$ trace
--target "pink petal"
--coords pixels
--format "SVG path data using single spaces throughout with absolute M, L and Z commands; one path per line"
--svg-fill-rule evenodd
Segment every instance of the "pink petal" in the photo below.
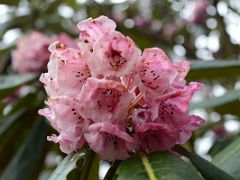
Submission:
M 123 121 L 126 119 L 128 111 L 128 107 L 133 98 L 133 96 L 127 92 L 125 87 L 120 83 L 116 81 L 103 79 L 89 78 L 84 86 L 78 99 L 81 104 L 81 113 L 85 119 L 90 119 L 95 122 L 116 122 Z
M 119 160 L 123 160 L 128 158 L 129 156 L 129 152 L 131 152 L 135 151 L 136 146 L 132 137 L 130 137 L 127 133 L 122 130 L 121 126 L 116 125 L 109 123 L 94 123 L 93 125 L 89 126 L 88 131 L 85 135 L 86 140 L 88 143 L 91 149 L 92 149 L 100 155 L 101 159 L 106 160 L 113 161 L 117 159 Z
M 141 148 L 147 152 L 160 151 L 162 151 L 170 149 L 175 145 L 177 140 L 177 136 L 175 132 L 165 125 L 164 125 L 157 123 L 147 123 L 140 125 L 136 125 L 135 129 L 137 141 L 139 143 Z
M 106 34 L 110 31 L 114 31 L 116 27 L 116 25 L 114 21 L 105 16 L 101 16 L 95 19 L 90 18 L 86 20 L 82 21 L 77 25 L 79 30 L 80 30 L 80 45 L 79 43 L 80 49 L 85 50 L 92 51 L 94 42 Z
M 53 136 L 53 137 L 49 139 L 57 143 L 58 142 L 63 146 L 65 147 L 63 152 L 68 153 L 71 149 L 71 151 L 76 150 L 81 148 L 85 141 L 83 135 L 84 128 L 87 126 L 87 122 L 82 118 L 77 109 L 78 107 L 78 102 L 72 99 L 65 97 L 60 97 L 56 98 L 50 98 L 47 102 L 50 108 L 46 108 L 41 110 L 39 110 L 39 115 L 40 114 L 46 117 L 50 122 L 53 127 L 59 132 L 59 136 Z
M 86 59 L 87 57 L 85 53 L 75 49 L 67 48 L 63 43 L 63 45 L 59 42 L 54 42 L 50 47 L 52 52 L 48 66 L 48 73 L 43 74 L 39 80 L 44 83 L 46 91 L 47 91 L 48 95 L 52 96 L 61 95 L 65 95 L 73 97 L 80 93 L 82 86 L 86 82 L 87 78 L 91 76 L 90 71 L 86 63 Z
M 69 154 L 74 151 L 77 150 L 78 150 L 82 147 L 85 142 L 86 141 L 82 138 L 81 140 L 77 141 L 72 141 L 65 139 L 59 135 L 60 136 L 56 136 L 55 134 L 52 135 L 47 137 L 48 142 L 49 141 L 53 141 L 55 143 L 59 143 L 60 145 L 60 150 L 65 153 L 68 154 Z
M 117 76 L 117 77 L 129 75 L 132 71 L 133 67 L 137 62 L 138 58 L 138 54 L 139 52 L 136 46 L 132 40 L 128 37 L 126 37 L 120 33 L 115 31 L 111 31 L 105 36 L 104 36 L 94 43 L 92 56 L 88 59 L 88 63 L 89 67 L 94 74 L 101 74 L 105 76 Z
M 192 134 L 192 132 L 199 128 L 202 124 L 204 124 L 205 121 L 201 118 L 202 117 L 192 115 L 192 116 L 189 117 L 189 122 L 187 124 L 183 125 L 181 129 L 179 130 L 180 132 L 178 143 L 179 144 L 183 144 L 187 142 L 190 138 Z
M 83 60 L 79 59 L 80 60 L 69 60 L 63 61 L 65 60 L 59 61 L 58 60 L 57 67 L 57 83 L 59 87 L 61 90 L 61 94 L 65 94 L 72 97 L 80 93 L 82 87 L 85 82 L 86 82 L 87 78 L 91 76 L 90 72 L 88 67 Z
M 202 125 L 204 121 L 199 117 L 197 116 L 192 116 L 187 114 L 189 113 L 185 112 L 184 112 L 177 106 L 168 102 L 169 101 L 167 101 L 159 103 L 158 109 L 159 108 L 157 120 L 156 118 L 154 121 L 161 124 L 166 125 L 171 129 L 176 131 L 177 133 L 177 143 L 183 144 L 182 143 L 187 141 L 191 136 L 192 132 L 194 131 Z
M 195 82 L 191 82 L 188 86 L 186 86 L 182 89 L 179 91 L 179 95 L 175 97 L 171 98 L 168 99 L 167 102 L 175 105 L 179 107 L 177 108 L 180 108 L 183 112 L 187 112 L 188 111 L 189 103 L 192 97 L 195 92 L 203 87 L 204 86 L 200 83 Z
M 178 87 L 178 86 L 180 87 L 185 85 L 185 78 L 188 73 L 190 69 L 190 62 L 185 60 L 183 61 L 175 61 L 173 64 L 173 65 L 177 71 L 178 73 L 173 83 L 174 85 L 174 86 Z
M 157 48 L 149 48 L 144 50 L 142 57 L 142 65 L 140 71 L 140 77 L 142 82 L 143 83 L 139 85 L 140 91 L 145 92 L 148 97 L 153 97 L 157 95 L 155 94 L 161 94 L 167 90 L 172 82 L 176 78 L 177 72 L 173 66 L 169 61 L 167 56 L 166 55 L 161 49 Z
M 54 41 L 58 41 L 62 42 L 68 46 L 68 47 L 76 49 L 79 49 L 78 44 L 78 43 L 77 39 L 72 38 L 66 34 L 64 33 L 61 34 L 57 36 L 56 36 Z

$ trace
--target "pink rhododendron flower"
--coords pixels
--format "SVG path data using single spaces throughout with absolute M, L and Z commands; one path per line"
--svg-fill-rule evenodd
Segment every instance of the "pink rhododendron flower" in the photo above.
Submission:
M 135 25 L 135 26 L 145 28 L 149 26 L 150 26 L 151 22 L 151 19 L 148 17 L 140 16 L 136 16 L 133 18 Z
M 49 98 L 46 103 L 49 107 L 39 111 L 39 113 L 47 118 L 59 134 L 57 135 L 51 135 L 48 139 L 60 144 L 60 148 L 63 152 L 68 153 L 81 149 L 84 143 L 88 144 L 90 148 L 100 155 L 101 159 L 112 161 L 117 159 L 122 160 L 127 159 L 131 154 L 141 151 L 149 152 L 170 150 L 174 145 L 186 143 L 193 133 L 203 122 L 200 117 L 188 114 L 189 103 L 194 93 L 203 86 L 196 82 L 191 82 L 187 84 L 185 78 L 189 70 L 190 66 L 188 61 L 171 62 L 163 50 L 156 48 L 149 48 L 144 50 L 142 54 L 131 39 L 123 35 L 115 30 L 116 24 L 111 20 L 103 15 L 98 18 L 84 20 L 77 25 L 80 31 L 79 49 L 58 40 L 49 47 L 51 54 L 48 66 L 48 72 L 42 75 L 40 79 L 43 82 Z
M 47 69 L 47 65 L 49 58 L 50 54 L 48 50 L 48 47 L 50 43 L 50 39 L 48 37 L 41 33 L 36 31 L 34 31 L 29 34 L 21 37 L 20 37 L 17 42 L 17 48 L 12 54 L 12 58 L 13 68 L 17 71 L 21 73 L 34 72 L 41 72 L 46 70 Z
M 48 37 L 43 34 L 40 32 L 36 31 L 32 31 L 32 32 L 19 38 L 17 42 L 17 48 L 12 54 L 12 59 L 13 67 L 17 72 L 22 73 L 30 73 L 28 72 L 38 73 L 43 72 L 47 70 L 47 64 L 49 60 L 50 54 L 48 50 L 49 45 L 53 42 L 58 40 L 66 44 L 70 47 L 77 49 L 78 49 L 78 46 L 77 41 L 71 38 L 67 35 L 66 34 L 56 35 L 51 36 L 53 37 Z
M 190 21 L 195 24 L 204 24 L 206 20 L 207 14 L 207 7 L 209 3 L 209 1 L 205 0 L 197 0 L 199 1 L 194 1 L 194 7 Z
M 72 97 L 80 92 L 81 88 L 86 81 L 91 75 L 90 71 L 85 61 L 85 55 L 81 51 L 71 48 L 67 48 L 66 44 L 59 42 L 54 42 L 49 48 L 50 52 L 52 53 L 48 64 L 48 73 L 43 73 L 39 80 L 45 84 L 45 88 L 49 96 L 63 95 L 67 95 Z
M 127 16 L 126 12 L 121 10 L 117 10 L 114 8 L 113 7 L 111 14 L 112 12 L 112 16 L 114 20 L 118 23 L 122 23 L 126 18 Z
M 162 35 L 161 37 L 166 40 L 169 41 L 171 40 L 176 33 L 182 29 L 185 23 L 185 21 L 181 20 L 183 19 L 178 18 L 176 19 L 175 19 L 172 21 L 168 22 L 165 24 L 164 25 L 162 31 Z
M 214 132 L 216 138 L 220 141 L 221 141 L 231 136 L 231 132 L 230 134 L 226 129 L 223 124 L 219 124 L 221 125 L 217 125 L 217 126 L 213 128 L 213 132 Z

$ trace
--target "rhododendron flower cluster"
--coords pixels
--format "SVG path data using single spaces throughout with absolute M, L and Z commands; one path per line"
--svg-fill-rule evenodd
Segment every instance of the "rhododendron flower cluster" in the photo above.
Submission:
M 164 51 L 158 48 L 151 48 L 145 49 L 142 54 L 132 39 L 115 30 L 116 26 L 115 22 L 105 16 L 101 16 L 95 19 L 90 18 L 79 23 L 78 26 L 80 32 L 78 49 L 70 48 L 64 43 L 59 41 L 53 43 L 49 48 L 51 55 L 48 65 L 48 72 L 43 74 L 40 79 L 44 85 L 49 98 L 45 103 L 50 107 L 39 110 L 39 113 L 47 118 L 59 134 L 49 136 L 48 140 L 55 142 L 60 144 L 60 148 L 63 152 L 68 153 L 81 149 L 84 144 L 88 144 L 90 148 L 100 155 L 101 159 L 112 161 L 117 159 L 122 160 L 127 159 L 132 153 L 136 153 L 140 151 L 150 152 L 155 151 L 163 151 L 171 149 L 175 144 L 183 144 L 189 139 L 193 131 L 197 129 L 203 122 L 200 117 L 188 114 L 188 106 L 192 96 L 202 85 L 196 81 L 186 85 L 185 77 L 189 70 L 189 61 L 181 61 L 172 63 L 168 58 Z
M 22 36 L 18 39 L 17 44 L 17 49 L 13 51 L 12 55 L 12 59 L 13 69 L 20 73 L 27 73 L 31 72 L 35 73 L 38 72 L 43 72 L 47 70 L 47 64 L 49 60 L 50 54 L 48 50 L 48 46 L 53 42 L 59 40 L 67 44 L 71 47 L 73 47 L 77 48 L 77 42 L 65 34 L 57 35 L 55 35 L 51 37 L 46 36 L 40 32 L 36 31 L 33 31 L 30 33 Z
M 194 6 L 191 17 L 190 22 L 195 23 L 193 24 L 197 24 L 199 25 L 204 24 L 207 18 L 207 8 L 209 4 L 209 1 L 205 0 L 197 0 L 199 1 L 194 1 Z

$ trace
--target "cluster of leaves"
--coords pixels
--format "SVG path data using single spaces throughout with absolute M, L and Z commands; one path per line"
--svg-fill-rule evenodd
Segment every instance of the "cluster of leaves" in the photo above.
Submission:
M 188 158 L 186 159 L 165 153 L 140 154 L 124 162 L 117 161 L 112 163 L 104 179 L 209 179 L 240 179 L 240 141 L 238 133 L 232 134 L 226 132 L 222 139 L 215 138 L 213 145 L 208 153 L 212 159 L 211 163 L 194 153 L 194 145 L 197 140 L 213 129 L 222 125 L 227 121 L 226 115 L 230 114 L 238 121 L 240 116 L 239 112 L 240 102 L 240 90 L 234 88 L 235 83 L 240 77 L 240 61 L 236 59 L 239 55 L 239 45 L 232 44 L 224 26 L 224 19 L 217 13 L 218 28 L 220 35 L 220 47 L 217 58 L 221 58 L 226 60 L 202 61 L 195 60 L 196 56 L 192 32 L 187 31 L 187 22 L 169 39 L 165 39 L 161 36 L 163 29 L 153 33 L 146 27 L 134 27 L 130 29 L 126 28 L 123 23 L 119 23 L 120 31 L 132 37 L 141 48 L 157 46 L 170 51 L 176 42 L 174 40 L 178 35 L 182 35 L 186 40 L 183 45 L 187 52 L 186 56 L 192 59 L 191 70 L 187 78 L 191 80 L 202 81 L 210 87 L 217 84 L 224 86 L 227 91 L 224 95 L 217 97 L 212 97 L 200 102 L 191 105 L 191 109 L 205 109 L 208 114 L 215 112 L 221 117 L 218 122 L 208 121 L 198 130 L 184 147 L 177 146 L 172 150 Z M 98 175 L 100 159 L 94 153 L 88 149 L 66 156 L 57 168 L 47 164 L 46 160 L 51 152 L 63 156 L 56 145 L 46 141 L 46 136 L 50 134 L 52 130 L 47 122 L 37 114 L 37 110 L 44 106 L 43 100 L 47 98 L 41 85 L 38 81 L 39 74 L 15 74 L 11 68 L 11 58 L 10 54 L 15 44 L 9 44 L 0 50 L 0 157 L 0 179 L 36 179 L 45 172 L 53 172 L 50 179 L 54 180 L 65 179 L 71 179 L 92 180 L 99 179 Z M 79 4 L 74 0 L 54 0 L 50 1 L 30 0 L 0 0 L 4 4 L 14 9 L 9 13 L 10 18 L 0 27 L 0 39 L 2 39 L 7 31 L 17 28 L 24 32 L 33 29 L 37 29 L 47 34 L 65 32 L 73 36 L 77 35 L 74 27 L 77 22 L 86 17 L 71 18 L 67 19 L 60 15 L 58 10 L 60 6 L 64 5 L 72 8 L 75 13 L 84 11 L 87 16 L 95 17 L 103 14 L 113 18 L 114 7 L 121 6 L 109 3 L 98 4 L 93 1 L 89 1 L 84 4 Z M 163 22 L 163 26 L 178 17 L 178 13 L 171 10 L 171 2 L 161 3 L 155 2 L 152 6 L 152 21 L 157 19 Z M 139 15 L 139 4 L 126 2 L 120 5 L 125 6 L 126 19 Z M 30 9 L 29 14 L 19 15 L 13 11 L 24 4 Z M 16 95 L 18 90 L 25 85 L 29 89 L 26 94 Z M 197 28 L 208 34 L 210 31 L 204 24 Z M 218 1 L 212 1 L 213 6 L 217 5 Z

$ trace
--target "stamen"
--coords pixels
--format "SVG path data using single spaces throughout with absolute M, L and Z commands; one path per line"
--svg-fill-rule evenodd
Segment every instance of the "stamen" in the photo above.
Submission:
M 128 80 L 127 84 L 127 88 L 128 90 L 130 86 L 133 80 L 133 79 L 129 77 Z
M 136 106 L 143 96 L 144 94 L 143 93 L 139 93 L 129 106 L 128 109 L 129 114 L 135 106 Z

